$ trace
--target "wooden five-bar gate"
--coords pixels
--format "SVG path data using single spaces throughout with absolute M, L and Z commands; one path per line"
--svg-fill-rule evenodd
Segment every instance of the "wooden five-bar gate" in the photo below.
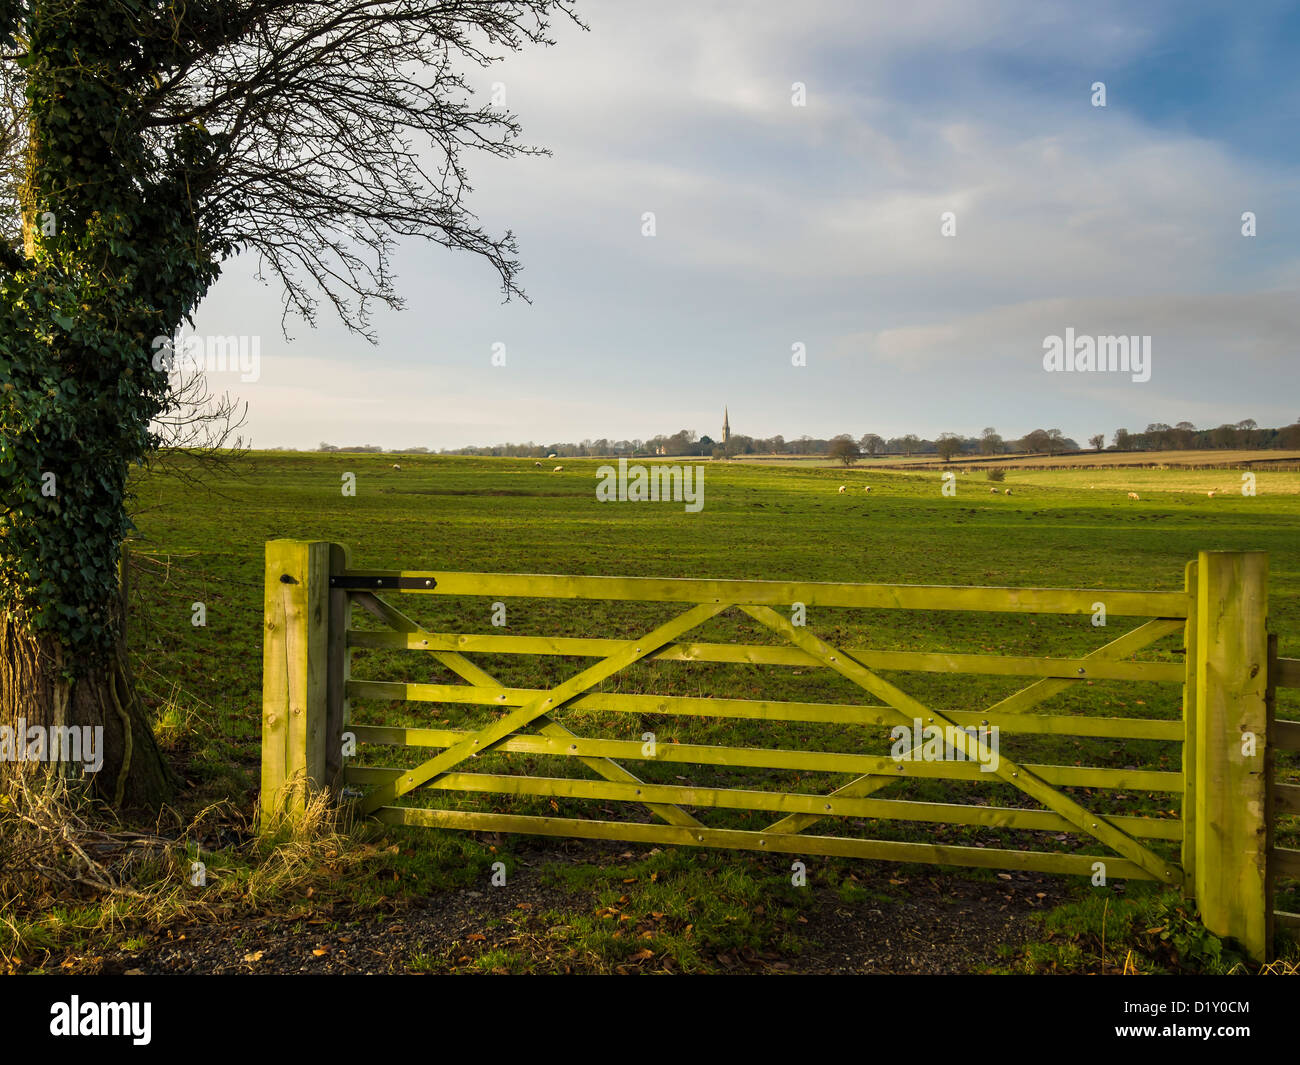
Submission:
M 1205 925 L 1260 960 L 1270 957 L 1275 923 L 1300 927 L 1300 915 L 1273 910 L 1274 879 L 1300 877 L 1300 851 L 1273 845 L 1274 817 L 1300 815 L 1300 787 L 1274 780 L 1275 751 L 1300 751 L 1300 723 L 1274 720 L 1274 690 L 1300 686 L 1300 660 L 1279 659 L 1267 627 L 1267 555 L 1262 552 L 1203 552 L 1187 566 L 1183 592 L 964 587 L 372 570 L 352 568 L 342 545 L 278 539 L 266 545 L 261 823 L 268 827 L 301 810 L 309 792 L 327 787 L 366 814 L 391 824 L 900 861 L 1153 880 L 1194 896 Z M 1100 603 L 1110 616 L 1148 620 L 1076 658 L 891 651 L 835 646 L 791 612 L 817 608 L 1093 615 Z M 666 742 L 578 734 L 561 720 L 572 711 L 829 724 L 867 729 L 923 723 L 944 730 L 943 758 L 923 759 L 920 740 L 903 755 Z M 680 604 L 680 612 L 631 639 L 431 631 L 388 601 L 408 595 Z M 834 671 L 858 689 L 857 702 L 799 702 L 608 691 L 605 681 L 650 660 L 787 666 Z M 1166 741 L 1182 745 L 1180 770 L 1025 763 L 992 748 L 999 734 Z M 866 820 L 1014 829 L 1089 840 L 1098 852 L 911 841 L 806 831 L 829 820 L 863 826 Z M 1033 713 L 1046 699 L 1098 680 L 1181 685 L 1179 718 Z M 843 784 L 824 793 L 645 781 L 623 763 L 640 761 L 843 777 Z M 895 686 L 880 672 L 981 674 L 1031 678 L 1027 686 L 983 709 L 938 710 Z M 429 796 L 462 798 L 469 793 L 535 797 L 620 803 L 650 819 L 616 820 L 417 805 Z M 489 720 L 464 728 L 357 723 L 351 707 L 365 699 L 496 707 Z M 552 686 L 509 687 L 466 656 L 480 654 L 594 658 L 598 661 Z M 1023 806 L 877 797 L 894 783 L 918 778 L 1003 783 Z M 363 650 L 424 652 L 460 680 L 455 684 L 353 677 L 354 653 Z M 586 777 L 471 771 L 476 758 L 488 754 L 564 758 L 585 768 Z M 779 643 L 689 642 L 688 634 L 727 611 L 741 611 Z M 1169 793 L 1167 816 L 1120 816 L 1097 801 L 1127 792 Z M 348 763 L 350 744 L 424 749 L 418 765 L 404 767 Z M 702 816 L 721 808 L 766 814 L 762 829 L 709 826 Z M 1185 661 L 1134 660 L 1131 656 L 1169 637 L 1179 638 Z M 383 627 L 353 628 L 358 607 Z

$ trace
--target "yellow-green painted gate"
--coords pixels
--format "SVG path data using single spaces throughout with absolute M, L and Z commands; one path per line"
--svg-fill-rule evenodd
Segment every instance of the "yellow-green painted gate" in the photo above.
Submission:
M 1267 556 L 1260 552 L 1204 552 L 1187 566 L 1183 591 L 999 588 L 365 570 L 353 568 L 339 544 L 280 540 L 268 543 L 266 556 L 262 800 L 263 824 L 296 812 L 314 787 L 354 793 L 355 809 L 391 824 L 984 867 L 1159 881 L 1194 895 L 1207 928 L 1238 940 L 1253 958 L 1269 956 L 1275 921 L 1300 927 L 1300 916 L 1273 912 L 1273 879 L 1300 876 L 1300 851 L 1272 846 L 1273 816 L 1300 814 L 1300 787 L 1272 781 L 1275 750 L 1300 750 L 1300 724 L 1273 720 L 1275 687 L 1300 685 L 1300 662 L 1277 658 L 1267 630 Z M 804 619 L 838 609 L 1094 616 L 1100 605 L 1111 618 L 1147 619 L 1074 658 L 883 650 L 835 644 Z M 389 602 L 403 596 L 484 597 L 494 603 L 552 601 L 571 607 L 594 600 L 640 605 L 655 616 L 631 639 L 434 631 Z M 703 680 L 696 696 L 619 691 L 630 667 L 651 662 L 737 664 L 831 671 L 852 684 L 853 702 L 810 702 L 717 696 Z M 895 726 L 889 754 L 811 748 L 803 744 L 741 746 L 622 738 L 625 728 L 592 735 L 592 723 L 659 717 L 858 728 L 865 736 Z M 1179 769 L 1045 764 L 1012 759 L 1000 748 L 1002 737 L 1067 736 L 1180 744 Z M 1085 683 L 1130 682 L 1180 686 L 1182 713 L 1176 718 L 1041 712 L 1044 701 Z M 981 708 L 939 710 L 880 674 L 939 673 L 1027 678 L 1026 686 Z M 1077 846 L 1027 848 L 873 838 L 835 828 L 884 821 L 1021 830 Z M 469 727 L 431 727 L 451 718 L 399 725 L 361 722 L 358 707 L 399 703 L 491 708 Z M 556 683 L 508 686 L 470 656 L 595 660 Z M 1002 804 L 889 798 L 890 785 L 919 779 L 1004 784 Z M 474 794 L 559 800 L 627 817 L 553 816 L 477 809 L 464 797 Z M 391 673 L 400 651 L 427 654 L 455 681 L 353 676 L 354 661 L 368 651 Z M 765 640 L 693 642 L 692 634 L 727 612 L 744 615 Z M 726 781 L 708 786 L 641 779 L 647 764 L 714 767 Z M 843 780 L 828 791 L 730 785 L 747 772 L 770 784 L 772 772 Z M 525 767 L 559 758 L 582 776 L 475 770 L 486 755 Z M 1115 805 L 1133 791 L 1170 796 L 1159 815 L 1117 813 Z M 355 741 L 365 755 L 387 747 L 424 752 L 405 767 L 347 758 Z M 757 829 L 709 825 L 710 810 L 756 811 L 767 824 Z M 1184 661 L 1133 657 L 1172 637 Z

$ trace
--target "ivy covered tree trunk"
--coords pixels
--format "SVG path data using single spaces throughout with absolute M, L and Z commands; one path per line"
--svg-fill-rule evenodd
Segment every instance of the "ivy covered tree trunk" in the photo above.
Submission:
M 78 670 L 65 670 L 66 648 L 55 639 L 31 635 L 9 612 L 0 613 L 0 724 L 16 727 L 20 721 L 24 730 L 37 725 L 47 729 L 102 728 L 94 753 L 98 768 L 94 772 L 94 787 L 101 797 L 120 807 L 156 806 L 172 792 L 172 775 L 154 740 L 149 722 L 136 696 L 124 655 L 119 655 Z M 71 764 L 58 767 L 80 772 L 80 765 Z M 88 759 L 90 750 L 83 750 L 83 759 Z
M 158 446 L 157 419 L 182 404 L 166 358 L 174 338 L 234 252 L 249 249 L 283 286 L 286 310 L 313 324 L 320 294 L 348 327 L 365 336 L 371 303 L 400 307 L 388 261 L 395 233 L 469 251 L 491 265 L 507 298 L 519 291 L 513 236 L 489 237 L 468 208 L 463 150 L 505 157 L 540 152 L 517 144 L 518 125 L 509 111 L 475 104 L 464 74 L 528 43 L 544 45 L 553 12 L 581 26 L 566 0 L 119 0 L 0 0 L 0 725 L 100 726 L 107 754 L 95 784 L 102 795 L 124 803 L 156 803 L 168 794 L 168 774 L 131 685 L 117 604 L 116 563 L 130 524 L 124 504 L 128 472 Z
M 183 191 L 188 180 L 201 180 L 210 138 L 194 127 L 164 137 L 146 136 L 141 105 L 151 64 L 128 61 L 150 47 L 112 5 L 54 0 L 23 5 L 23 18 L 8 22 L 8 44 L 27 48 L 22 119 L 28 139 L 18 184 L 22 246 L 5 245 L 0 276 L 0 695 L 0 726 L 58 728 L 87 726 L 100 732 L 103 760 L 93 780 L 96 792 L 117 804 L 157 804 L 168 796 L 170 776 L 131 683 L 117 584 L 120 546 L 130 527 L 125 505 L 128 471 L 150 450 L 150 422 L 166 406 L 168 378 L 165 366 L 155 366 L 156 336 L 170 336 L 216 276 L 213 250 Z

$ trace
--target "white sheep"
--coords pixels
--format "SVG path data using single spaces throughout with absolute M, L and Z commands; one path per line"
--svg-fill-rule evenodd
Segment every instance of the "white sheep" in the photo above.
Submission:
M 1214 498 L 1216 494 L 1216 490 L 1209 490 L 1206 495 L 1210 498 Z
M 392 464 L 392 469 L 400 472 L 401 468 L 400 464 Z
M 838 489 L 838 494 L 844 494 L 847 490 L 847 486 L 841 485 Z
M 869 494 L 872 490 L 870 486 L 864 486 L 864 493 L 868 493 Z
M 564 468 L 563 465 L 559 465 L 554 468 L 553 472 L 562 472 Z
M 540 468 L 542 467 L 542 463 L 540 461 L 536 461 L 534 464 L 536 468 Z
M 990 487 L 989 490 L 990 494 L 995 494 L 995 496 L 998 492 L 998 490 L 994 487 Z
M 1137 492 L 1131 491 L 1127 493 L 1127 498 L 1134 500 L 1139 500 L 1140 498 Z
M 1009 488 L 1004 489 L 1004 494 L 1008 496 L 1012 494 L 1012 490 Z

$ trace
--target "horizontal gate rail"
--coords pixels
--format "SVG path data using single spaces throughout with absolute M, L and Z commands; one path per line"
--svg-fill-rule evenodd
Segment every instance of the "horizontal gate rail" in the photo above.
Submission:
M 1300 878 L 1300 850 L 1273 845 L 1270 816 L 1300 817 L 1300 785 L 1270 779 L 1273 753 L 1300 750 L 1300 723 L 1274 719 L 1272 691 L 1300 685 L 1300 661 L 1266 653 L 1266 556 L 1257 552 L 1203 552 L 1188 567 L 1183 591 L 980 587 L 393 570 L 354 568 L 338 545 L 278 541 L 267 545 L 263 808 L 285 803 L 293 779 L 349 785 L 357 811 L 391 824 L 913 862 L 1155 880 L 1195 896 L 1207 928 L 1238 940 L 1251 957 L 1268 957 L 1272 924 L 1300 926 L 1300 916 L 1272 911 L 1273 880 Z M 800 607 L 1092 616 L 1100 603 L 1108 616 L 1144 619 L 1085 654 L 1059 656 L 886 649 L 830 643 L 785 613 Z M 404 614 L 386 600 L 393 595 L 678 604 L 682 612 L 628 640 L 626 619 L 595 637 L 445 631 Z M 645 671 L 650 662 L 793 668 L 854 686 L 844 702 L 742 697 L 760 674 L 746 668 L 740 690 L 725 687 L 737 672 L 700 669 L 698 686 L 681 671 Z M 1045 700 L 1102 684 L 1180 685 L 1183 703 L 1174 717 L 1170 696 L 1141 715 L 1042 711 Z M 947 825 L 960 840 L 975 829 L 1051 835 L 1062 847 L 937 843 L 859 837 L 889 824 Z M 985 687 L 941 685 L 943 708 L 897 687 L 955 674 L 1024 679 L 1009 693 L 981 698 Z M 334 743 L 343 731 L 370 752 L 363 766 L 334 759 L 335 774 L 319 771 L 322 732 Z M 713 738 L 728 720 L 759 726 L 782 748 L 685 742 Z M 531 657 L 579 660 L 553 684 L 517 684 Z M 636 732 L 645 718 L 664 719 L 671 741 L 649 742 L 572 731 Z M 757 634 L 726 640 L 696 629 L 725 613 Z M 395 662 L 434 662 L 455 676 L 390 679 Z M 1102 754 L 1108 741 L 1143 744 L 1135 761 Z M 773 725 L 828 725 L 829 744 Z M 1010 759 L 998 736 L 1017 737 L 1036 758 Z M 643 768 L 650 764 L 707 769 L 698 779 Z M 353 659 L 382 663 L 383 679 L 353 673 Z M 636 691 L 663 676 L 686 695 Z M 352 626 L 353 606 L 364 608 L 383 628 Z M 512 658 L 507 684 L 482 668 Z M 563 802 L 574 816 L 538 816 L 531 811 Z M 909 729 L 889 754 L 877 753 L 901 724 Z M 611 803 L 639 820 L 602 820 Z M 1120 812 L 1127 792 L 1141 793 L 1139 810 Z M 1101 764 L 1066 764 L 1076 747 Z M 763 829 L 727 827 L 759 815 Z M 403 706 L 398 724 L 383 703 Z M 364 702 L 367 724 L 352 720 Z M 1101 853 L 1079 853 L 1093 839 Z M 967 793 L 965 784 L 998 786 Z
M 1300 688 L 1300 659 L 1282 658 L 1275 658 L 1276 671 L 1274 677 L 1274 683 L 1276 687 L 1295 688 Z
M 905 672 L 943 672 L 977 674 L 1182 683 L 1186 671 L 1182 663 L 1105 661 L 1091 664 L 1085 660 L 986 655 L 880 651 L 849 646 L 844 650 L 868 668 Z M 369 630 L 348 630 L 347 646 L 357 648 L 582 657 L 604 657 L 618 646 L 618 640 L 557 637 L 526 637 L 468 634 L 446 634 L 423 631 L 405 633 Z M 694 643 L 672 645 L 651 658 L 657 661 L 697 661 L 825 668 L 824 663 L 796 648 L 773 645 Z
M 1184 592 L 970 587 L 669 578 L 577 576 L 351 569 L 338 576 L 347 581 L 378 579 L 386 583 L 375 590 L 444 596 L 489 596 L 511 598 L 548 598 L 788 606 L 797 601 L 809 606 L 916 610 L 1020 612 L 1057 614 L 1093 614 L 1097 601 L 1105 602 L 1107 613 L 1120 616 L 1186 618 L 1190 604 Z
M 1058 815 L 1040 810 L 888 799 L 848 798 L 815 794 L 638 783 L 620 783 L 561 777 L 541 777 L 478 773 L 449 773 L 429 783 L 432 789 L 463 792 L 479 792 L 635 802 L 652 802 L 784 813 L 805 813 L 828 816 L 947 823 L 1059 833 L 1080 831 L 1072 823 Z M 1178 819 L 1112 815 L 1111 822 L 1138 837 L 1173 840 L 1182 839 L 1182 822 Z M 349 774 L 355 783 L 383 783 L 401 775 L 404 769 L 360 766 Z
M 660 762 L 837 773 L 876 774 L 897 779 L 915 778 L 994 783 L 975 761 L 896 761 L 889 756 L 817 751 L 712 746 L 683 743 L 659 744 L 653 757 L 643 753 L 640 741 L 577 737 L 558 739 L 517 732 L 494 749 L 505 752 L 580 757 L 602 756 Z M 1050 783 L 1064 787 L 1151 791 L 1175 794 L 1183 792 L 1183 774 L 1169 771 L 1029 764 L 1025 767 Z M 348 726 L 360 742 L 418 747 L 449 747 L 474 734 L 470 731 L 352 725 Z M 349 770 L 350 774 L 364 771 L 358 766 Z
M 1273 740 L 1275 747 L 1280 750 L 1295 751 L 1300 751 L 1300 722 L 1280 721 L 1275 721 L 1274 725 Z
M 1274 793 L 1275 812 L 1285 815 L 1300 816 L 1300 785 L 1274 784 Z
M 883 704 L 853 704 L 599 693 L 577 698 L 568 705 L 573 709 L 640 714 L 679 715 L 844 724 L 881 725 L 897 723 L 897 713 Z M 1079 716 L 1018 715 L 985 711 L 951 711 L 947 716 L 966 726 L 995 725 L 1007 732 L 1182 741 L 1184 729 L 1182 722 L 1142 718 L 1091 718 Z M 521 706 L 545 691 L 538 689 L 503 688 L 466 685 L 350 680 L 347 685 L 347 694 L 354 699 L 508 706 Z
M 455 828 L 484 832 L 518 833 L 676 845 L 759 850 L 781 853 L 843 857 L 1092 876 L 1097 862 L 1104 862 L 1110 877 L 1147 880 L 1155 878 L 1135 862 L 1112 857 L 877 840 L 711 828 L 679 828 L 675 826 L 401 807 L 385 807 L 376 812 L 379 819 L 389 824 Z

